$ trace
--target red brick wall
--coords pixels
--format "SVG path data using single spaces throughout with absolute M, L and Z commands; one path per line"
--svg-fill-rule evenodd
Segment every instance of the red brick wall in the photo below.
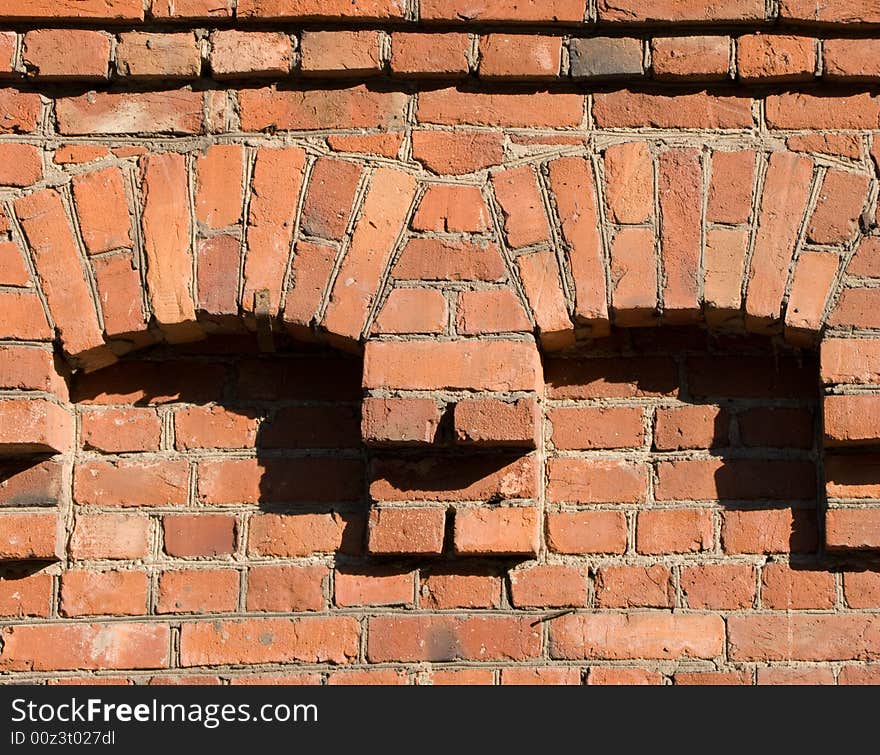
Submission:
M 875 681 L 880 641 L 876 619 L 880 538 L 880 250 L 878 216 L 880 16 L 874 2 L 517 0 L 0 0 L 0 681 L 242 679 L 511 682 Z

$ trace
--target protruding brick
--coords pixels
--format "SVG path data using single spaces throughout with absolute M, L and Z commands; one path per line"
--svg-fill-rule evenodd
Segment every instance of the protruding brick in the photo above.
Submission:
M 203 131 L 202 93 L 182 89 L 171 92 L 90 92 L 84 95 L 62 97 L 56 100 L 56 114 L 60 133 L 69 135 L 161 133 L 182 134 L 197 134 Z
M 446 511 L 443 507 L 405 509 L 391 508 L 373 509 L 370 513 L 368 533 L 368 551 L 374 554 L 413 554 L 434 555 L 442 553 L 445 528 Z
M 722 80 L 728 77 L 731 51 L 731 38 L 727 36 L 686 36 L 684 37 L 658 37 L 651 40 L 651 64 L 654 77 L 661 80 L 680 80 L 703 81 Z
M 434 442 L 441 416 L 439 408 L 435 400 L 424 398 L 365 398 L 362 407 L 362 436 L 365 442 L 371 445 L 398 444 L 428 444 Z
M 790 342 L 812 345 L 821 327 L 826 304 L 832 292 L 840 264 L 840 257 L 835 253 L 803 251 L 798 258 L 785 315 L 786 336 Z
M 516 35 L 493 33 L 482 37 L 480 41 L 480 60 L 479 73 L 481 78 L 538 79 L 558 77 L 560 72 L 562 45 L 562 38 L 536 35 Z
M 13 143 L 0 144 L 0 186 L 27 187 L 39 181 L 43 175 L 42 155 L 40 150 L 32 145 Z
M 142 615 L 147 611 L 149 580 L 148 575 L 142 571 L 92 571 L 81 569 L 70 569 L 64 573 L 61 580 L 60 603 L 60 615 L 67 617 L 98 615 Z
M 832 508 L 827 511 L 825 517 L 826 522 L 825 541 L 826 547 L 830 549 L 875 549 L 880 548 L 880 510 L 873 508 Z
M 614 321 L 620 327 L 635 327 L 655 324 L 658 304 L 657 291 L 657 265 L 654 246 L 654 232 L 648 228 L 621 228 L 613 240 L 611 251 L 612 310 Z
M 442 125 L 466 125 L 520 128 L 558 128 L 579 126 L 583 120 L 584 96 L 579 94 L 539 93 L 519 94 L 470 92 L 447 88 L 438 90 L 428 90 L 420 93 L 417 114 L 418 122 Z
M 213 75 L 217 78 L 268 76 L 286 76 L 290 71 L 293 52 L 293 46 L 289 36 L 281 32 L 272 32 L 242 31 L 229 29 L 214 32 L 211 37 L 211 50 L 209 59 Z
M 141 78 L 165 79 L 176 78 L 198 78 L 201 73 L 201 54 L 198 42 L 193 33 L 161 33 L 126 32 L 120 35 L 116 50 L 116 66 L 120 75 Z
M 770 35 L 757 33 L 737 38 L 737 72 L 739 80 L 769 82 L 796 81 L 810 80 L 816 73 L 816 41 L 810 38 L 776 34 Z
M 593 114 L 599 128 L 684 128 L 713 129 L 748 129 L 754 126 L 750 98 L 739 96 L 722 96 L 700 92 L 668 95 L 621 90 L 613 92 L 594 94 Z
M 75 559 L 105 559 L 122 560 L 138 559 L 146 557 L 149 547 L 150 521 L 147 517 L 129 514 L 102 513 L 98 514 L 78 514 L 75 520 L 69 548 L 70 556 Z
M 643 52 L 642 41 L 636 38 L 618 37 L 590 37 L 592 38 L 572 39 L 570 46 L 570 68 L 571 76 L 576 79 L 607 79 L 640 77 L 643 72 Z
M 64 453 L 70 449 L 73 441 L 73 416 L 58 404 L 44 399 L 7 398 L 0 400 L 0 455 L 44 453 Z
M 56 511 L 45 513 L 0 513 L 0 561 L 18 561 L 22 560 L 53 561 L 60 557 L 63 547 L 60 541 L 59 522 Z
M 111 45 L 109 34 L 97 31 L 70 29 L 39 29 L 25 33 L 23 43 L 23 60 L 29 75 L 43 79 L 61 79 L 98 80 L 107 79 Z
M 300 66 L 303 75 L 310 76 L 355 76 L 360 77 L 378 74 L 381 69 L 378 32 L 369 30 L 357 31 L 306 31 L 302 33 L 300 44 L 301 61 Z

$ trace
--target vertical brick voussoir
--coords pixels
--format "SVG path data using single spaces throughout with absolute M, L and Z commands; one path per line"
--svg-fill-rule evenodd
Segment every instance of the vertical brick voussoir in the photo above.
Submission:
M 495 194 L 503 213 L 506 236 L 510 246 L 516 249 L 547 241 L 549 237 L 549 228 L 536 173 L 531 166 L 524 166 L 496 173 L 492 179 Z
M 80 359 L 86 368 L 95 368 L 114 362 L 115 358 L 105 346 L 96 306 L 79 251 L 60 194 L 55 189 L 45 189 L 15 201 L 15 209 L 30 247 L 38 278 L 66 353 Z
M 119 248 L 131 248 L 131 224 L 122 171 L 115 166 L 101 170 L 77 176 L 72 181 L 73 194 L 84 243 L 89 253 L 95 254 Z
M 378 169 L 373 176 L 346 254 L 332 289 L 329 303 L 322 322 L 323 329 L 350 341 L 358 341 L 366 325 L 370 311 L 400 235 L 411 211 L 417 188 L 417 181 L 410 174 L 384 167 Z
M 254 295 L 263 290 L 269 291 L 269 309 L 272 314 L 279 313 L 284 275 L 289 261 L 300 192 L 306 163 L 306 153 L 299 147 L 273 148 L 259 148 L 255 162 L 246 239 L 247 243 L 244 273 L 244 292 L 241 304 L 244 311 L 254 311 Z
M 516 260 L 517 266 L 526 296 L 539 330 L 541 342 L 545 349 L 553 351 L 574 345 L 575 338 L 561 281 L 559 266 L 555 254 L 549 251 L 520 255 Z
M 621 228 L 612 242 L 611 251 L 611 287 L 612 313 L 615 324 L 624 327 L 642 327 L 656 324 L 658 301 L 657 285 L 658 281 L 656 264 L 654 231 L 649 228 Z
M 770 156 L 758 220 L 758 224 L 748 279 L 745 307 L 747 328 L 761 333 L 772 327 L 780 318 L 782 301 L 796 244 L 810 193 L 813 176 L 813 165 L 810 159 L 792 153 L 776 152 Z
M 839 254 L 832 252 L 804 252 L 798 257 L 785 317 L 785 339 L 800 346 L 810 347 L 815 343 L 821 326 L 827 300 L 832 292 L 840 264 Z
M 192 288 L 192 231 L 189 204 L 189 185 L 186 157 L 175 153 L 155 153 L 141 159 L 142 201 L 142 220 L 147 267 L 146 274 L 147 291 L 153 315 L 168 340 L 173 343 L 197 340 L 202 336 L 202 332 L 195 322 L 196 317 Z

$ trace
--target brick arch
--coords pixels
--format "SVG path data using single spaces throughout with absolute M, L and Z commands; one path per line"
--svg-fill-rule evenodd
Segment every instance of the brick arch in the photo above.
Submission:
M 405 160 L 327 153 L 310 143 L 213 144 L 198 150 L 149 152 L 133 147 L 83 167 L 67 178 L 27 188 L 5 205 L 9 273 L 4 298 L 6 337 L 35 343 L 3 347 L 17 374 L 15 386 L 40 395 L 4 400 L 5 455 L 69 450 L 72 427 L 62 375 L 69 369 L 97 370 L 129 352 L 164 340 L 172 344 L 198 340 L 209 334 L 284 328 L 298 338 L 323 340 L 348 350 L 364 349 L 365 443 L 382 446 L 430 444 L 439 409 L 419 405 L 423 392 L 444 391 L 464 397 L 454 422 L 462 443 L 533 448 L 543 379 L 540 353 L 563 351 L 618 328 L 703 324 L 711 330 L 743 330 L 781 337 L 793 344 L 814 349 L 821 335 L 828 454 L 829 546 L 880 547 L 876 511 L 851 504 L 875 497 L 874 456 L 840 464 L 838 452 L 877 442 L 873 387 L 880 383 L 880 350 L 860 333 L 873 325 L 874 226 L 875 179 L 868 158 L 848 161 L 812 157 L 741 138 L 681 146 L 668 140 L 605 136 L 602 144 L 560 147 L 455 178 L 436 175 Z M 486 432 L 480 417 L 505 412 L 507 433 Z M 414 411 L 421 421 L 416 431 L 407 425 Z M 67 362 L 53 360 L 52 341 Z

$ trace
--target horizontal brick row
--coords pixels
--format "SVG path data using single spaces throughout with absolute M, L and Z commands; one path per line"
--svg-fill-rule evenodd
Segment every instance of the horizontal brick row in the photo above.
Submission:
M 871 82 L 880 77 L 880 67 L 876 62 L 880 41 L 873 39 L 839 39 L 760 33 L 737 36 L 613 37 L 573 37 L 495 33 L 476 35 L 460 32 L 303 31 L 295 32 L 216 30 L 209 33 L 124 32 L 115 36 L 101 31 L 70 29 L 41 29 L 22 33 L 0 32 L 0 75 L 38 80 L 77 80 L 81 81 L 199 79 L 343 77 L 361 79 L 389 75 L 396 78 L 461 79 L 475 76 L 485 81 L 554 81 L 653 80 L 657 82 L 711 82 L 734 81 L 747 84 L 829 81 Z

